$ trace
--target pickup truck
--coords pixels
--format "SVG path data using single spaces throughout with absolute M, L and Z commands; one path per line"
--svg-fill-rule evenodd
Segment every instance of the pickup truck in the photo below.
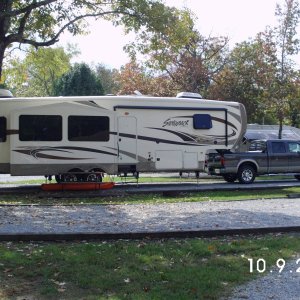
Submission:
M 267 174 L 288 173 L 294 173 L 296 179 L 300 180 L 300 141 L 292 140 L 256 140 L 251 142 L 248 152 L 225 152 L 219 151 L 216 153 L 208 153 L 206 158 L 205 167 L 207 173 L 213 175 L 218 175 L 223 177 L 226 182 L 233 182 L 238 179 L 239 183 L 247 184 L 252 183 L 255 179 L 257 175 Z

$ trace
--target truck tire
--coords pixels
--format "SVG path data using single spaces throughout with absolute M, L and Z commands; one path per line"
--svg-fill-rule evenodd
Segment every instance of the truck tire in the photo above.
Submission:
M 295 178 L 300 181 L 300 175 L 294 175 Z
M 229 183 L 233 183 L 237 178 L 237 175 L 235 174 L 224 174 L 223 177 L 224 180 Z
M 248 184 L 252 183 L 255 179 L 256 175 L 256 171 L 255 171 L 254 167 L 248 164 L 247 164 L 240 166 L 240 167 L 238 171 L 238 176 L 237 176 L 240 183 L 244 184 Z

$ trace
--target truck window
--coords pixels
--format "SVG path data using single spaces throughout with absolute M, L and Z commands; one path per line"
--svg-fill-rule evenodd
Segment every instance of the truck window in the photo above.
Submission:
M 272 153 L 286 153 L 285 143 L 283 142 L 272 142 Z
M 300 145 L 296 142 L 289 142 L 288 145 L 289 152 L 296 153 L 300 152 Z
M 19 115 L 19 137 L 20 141 L 62 141 L 62 116 L 56 115 Z
M 109 117 L 103 116 L 68 116 L 68 139 L 71 141 L 109 141 Z
M 5 117 L 0 117 L 0 142 L 6 142 L 6 129 L 7 131 L 6 119 Z
M 194 129 L 208 129 L 212 128 L 212 122 L 211 115 L 207 114 L 195 114 L 193 117 L 193 125 Z

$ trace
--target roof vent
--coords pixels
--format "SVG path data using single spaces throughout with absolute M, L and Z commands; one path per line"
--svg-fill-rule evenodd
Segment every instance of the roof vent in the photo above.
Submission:
M 136 96 L 143 96 L 143 94 L 137 90 L 135 90 L 134 93 Z
M 199 93 L 185 92 L 181 92 L 177 94 L 176 97 L 177 98 L 189 98 L 198 99 L 202 99 L 202 97 Z
M 13 98 L 13 94 L 8 90 L 4 89 L 0 89 L 0 98 Z

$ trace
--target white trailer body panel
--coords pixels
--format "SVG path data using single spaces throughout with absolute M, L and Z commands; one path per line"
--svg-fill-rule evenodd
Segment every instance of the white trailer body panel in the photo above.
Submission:
M 246 115 L 244 107 L 240 103 L 194 99 L 164 98 L 127 96 L 94 96 L 92 97 L 61 97 L 0 99 L 0 173 L 9 173 L 13 175 L 53 175 L 78 170 L 86 172 L 97 169 L 110 174 L 135 172 L 200 171 L 204 168 L 205 155 L 208 150 L 219 149 L 232 149 L 242 138 L 246 129 Z

